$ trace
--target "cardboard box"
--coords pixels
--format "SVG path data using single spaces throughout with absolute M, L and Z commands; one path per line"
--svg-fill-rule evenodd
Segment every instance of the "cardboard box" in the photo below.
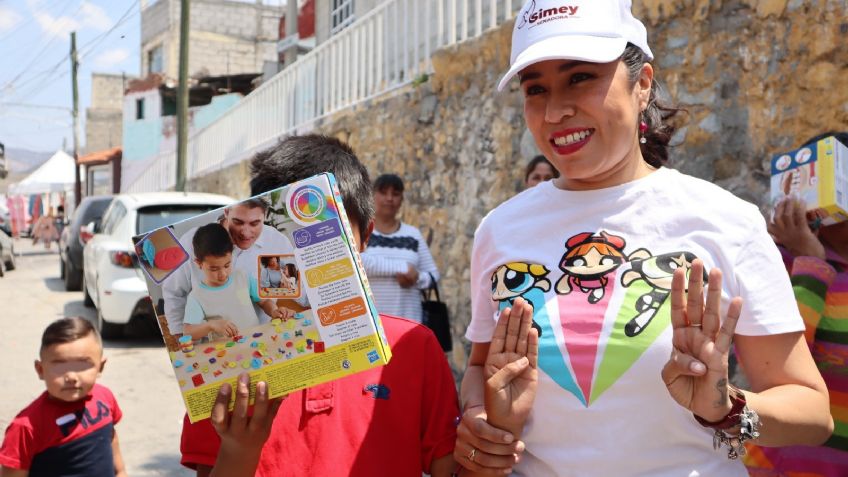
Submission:
M 267 206 L 266 212 L 244 201 L 133 238 L 174 371 L 191 422 L 209 418 L 218 389 L 225 381 L 234 386 L 239 373 L 250 372 L 252 399 L 257 381 L 266 381 L 272 398 L 388 363 L 391 356 L 334 177 L 328 172 L 258 196 Z M 249 224 L 237 217 L 247 210 L 263 222 L 244 232 L 237 232 Z M 196 239 L 199 246 L 215 252 L 198 258 L 194 245 Z M 241 249 L 252 237 L 257 237 L 247 249 Z M 182 317 L 174 310 L 184 306 Z M 175 333 L 182 326 L 183 334 Z
M 790 194 L 798 195 L 807 205 L 807 209 L 817 217 L 822 225 L 829 225 L 848 220 L 848 148 L 833 137 L 827 137 L 809 146 L 774 156 L 771 162 L 771 202 L 774 206 L 780 200 Z

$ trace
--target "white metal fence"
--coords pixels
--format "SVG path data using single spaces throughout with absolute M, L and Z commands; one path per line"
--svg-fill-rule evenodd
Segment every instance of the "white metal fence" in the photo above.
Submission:
M 246 97 L 219 119 L 190 138 L 188 146 L 187 175 L 191 179 L 240 160 L 284 135 L 309 129 L 309 125 L 315 120 L 407 84 L 424 74 L 432 73 L 430 57 L 435 50 L 475 37 L 509 19 L 521 5 L 521 0 L 388 0 L 296 61 Z M 176 152 L 167 152 L 157 156 L 134 177 L 127 177 L 125 191 L 135 192 L 165 190 L 174 187 L 176 180 Z

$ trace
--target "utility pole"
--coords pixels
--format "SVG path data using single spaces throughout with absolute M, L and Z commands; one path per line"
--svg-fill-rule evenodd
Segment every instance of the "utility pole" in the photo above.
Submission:
M 181 0 L 180 29 L 180 43 L 177 102 L 177 152 L 176 191 L 184 191 L 187 173 L 188 109 L 189 102 L 188 79 L 190 7 L 189 0 Z
M 286 39 L 288 46 L 285 51 L 284 58 L 284 66 L 287 67 L 296 61 L 298 49 L 298 0 L 288 0 L 287 5 L 287 9 L 285 17 L 285 25 Z
M 72 86 L 73 108 L 72 106 L 73 128 L 73 150 L 75 177 L 75 185 L 74 189 L 75 199 L 75 207 L 79 205 L 82 196 L 79 157 L 79 131 L 78 108 L 78 84 L 77 80 L 78 66 L 78 62 L 76 44 L 76 32 L 70 32 L 71 48 L 70 54 L 71 58 Z

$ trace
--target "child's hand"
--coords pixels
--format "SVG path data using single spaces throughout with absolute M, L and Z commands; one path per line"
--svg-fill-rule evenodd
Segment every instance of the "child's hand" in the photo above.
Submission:
M 282 319 L 286 320 L 290 318 L 294 317 L 295 312 L 289 308 L 283 307 L 279 307 L 274 309 L 271 317 L 277 319 Z
M 236 325 L 232 322 L 228 320 L 212 320 L 208 322 L 210 327 L 212 331 L 220 335 L 231 336 L 237 336 L 239 331 Z
M 256 384 L 255 400 L 252 417 L 249 413 L 249 375 L 243 372 L 238 378 L 234 408 L 232 412 L 227 411 L 231 399 L 232 389 L 228 383 L 223 384 L 218 392 L 211 416 L 211 423 L 222 440 L 215 468 L 216 475 L 235 475 L 241 472 L 247 475 L 253 475 L 262 449 L 269 436 L 275 416 L 284 397 L 269 400 L 267 383 L 261 381 Z

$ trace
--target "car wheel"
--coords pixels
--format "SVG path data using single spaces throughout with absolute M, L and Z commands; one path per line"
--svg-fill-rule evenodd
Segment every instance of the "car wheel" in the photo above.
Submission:
M 98 330 L 102 338 L 107 339 L 115 339 L 123 337 L 125 328 L 123 324 L 110 323 L 104 320 L 103 316 L 99 308 L 97 310 L 97 324 Z
M 16 269 L 16 260 L 15 255 L 14 246 L 13 244 L 10 254 L 9 260 L 5 262 L 6 268 L 6 269 L 10 271 Z
M 82 289 L 84 296 L 83 302 L 84 306 L 89 307 L 93 307 L 94 303 L 91 297 L 88 292 L 87 287 L 86 281 L 84 275 L 83 276 L 82 285 Z
M 81 289 L 82 275 L 82 271 L 77 269 L 70 263 L 65 264 L 63 260 L 64 279 L 64 283 L 66 291 L 78 291 Z

